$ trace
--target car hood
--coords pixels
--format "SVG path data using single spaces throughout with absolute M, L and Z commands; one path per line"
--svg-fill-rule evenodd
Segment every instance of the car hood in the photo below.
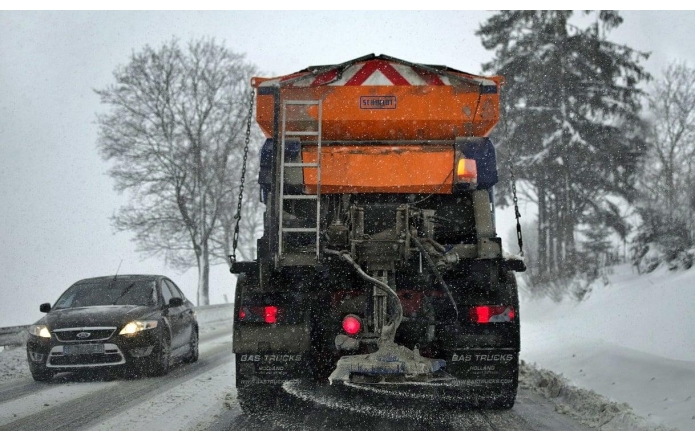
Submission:
M 102 326 L 111 326 L 120 327 L 133 320 L 144 318 L 155 312 L 157 307 L 124 305 L 112 305 L 110 306 L 99 306 L 83 307 L 55 310 L 48 313 L 45 317 L 43 322 L 52 330 L 64 328 Z

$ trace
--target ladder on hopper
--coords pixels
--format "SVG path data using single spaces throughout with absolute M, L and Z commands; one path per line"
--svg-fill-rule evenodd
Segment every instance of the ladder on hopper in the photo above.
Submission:
M 279 219 L 278 254 L 281 265 L 312 265 L 318 263 L 320 250 L 319 244 L 320 236 L 321 208 L 320 204 L 321 188 L 321 162 L 322 104 L 321 100 L 284 100 L 282 105 L 281 149 L 280 174 L 280 191 L 278 200 L 279 208 Z M 316 200 L 316 224 L 312 227 L 286 227 L 283 215 L 285 200 Z M 316 195 L 299 194 L 299 195 L 285 194 L 285 171 L 290 168 L 299 168 L 303 171 L 308 168 L 315 168 L 317 172 Z M 318 106 L 317 131 L 287 131 L 287 108 L 295 106 Z M 299 154 L 299 162 L 286 162 L 286 137 L 314 137 L 316 141 L 317 155 L 315 164 L 302 162 L 301 147 Z M 297 252 L 286 253 L 284 236 L 294 234 L 306 234 L 315 232 L 315 253 Z

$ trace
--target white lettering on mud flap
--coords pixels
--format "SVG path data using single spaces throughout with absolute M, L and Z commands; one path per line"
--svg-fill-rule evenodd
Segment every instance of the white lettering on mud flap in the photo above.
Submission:
M 460 383 L 464 385 L 472 386 L 483 385 L 506 384 L 511 384 L 513 380 L 509 379 L 498 379 L 494 378 L 490 379 L 487 378 L 483 379 L 462 379 L 458 381 Z
M 275 354 L 271 355 L 241 355 L 241 362 L 263 362 L 267 363 L 278 362 L 298 362 L 302 361 L 302 355 L 290 354 Z
M 484 366 L 472 366 L 469 368 L 473 371 L 495 371 L 495 366 L 493 365 L 486 365 Z
M 261 379 L 254 378 L 250 379 L 246 379 L 242 380 L 239 381 L 241 385 L 256 385 L 260 384 L 267 385 L 280 385 L 285 381 L 281 379 Z
M 452 357 L 452 362 L 470 362 L 474 360 L 477 362 L 511 362 L 513 359 L 513 355 L 509 354 L 473 354 L 467 353 L 468 354 L 457 355 L 455 352 Z
M 475 354 L 476 361 L 486 361 L 495 362 L 493 361 L 509 362 L 513 360 L 513 355 L 509 354 Z

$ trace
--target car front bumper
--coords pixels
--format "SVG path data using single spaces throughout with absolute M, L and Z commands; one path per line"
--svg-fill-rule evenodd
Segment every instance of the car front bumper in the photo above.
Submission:
M 128 364 L 147 364 L 154 356 L 159 341 L 160 333 L 157 329 L 143 331 L 132 337 L 117 335 L 111 337 L 107 340 L 78 342 L 60 342 L 54 335 L 50 339 L 30 336 L 27 342 L 27 357 L 30 368 L 34 371 L 68 371 L 106 367 L 116 367 Z M 66 346 L 89 346 L 94 344 L 98 346 L 89 348 L 83 347 L 87 351 L 81 352 L 66 352 Z

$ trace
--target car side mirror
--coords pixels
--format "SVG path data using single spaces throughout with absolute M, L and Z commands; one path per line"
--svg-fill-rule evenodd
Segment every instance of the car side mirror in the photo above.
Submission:
M 171 298 L 169 302 L 168 306 L 173 308 L 182 306 L 184 304 L 184 300 L 181 298 Z
M 44 313 L 48 313 L 51 309 L 51 304 L 49 303 L 44 303 L 40 305 L 40 312 Z

